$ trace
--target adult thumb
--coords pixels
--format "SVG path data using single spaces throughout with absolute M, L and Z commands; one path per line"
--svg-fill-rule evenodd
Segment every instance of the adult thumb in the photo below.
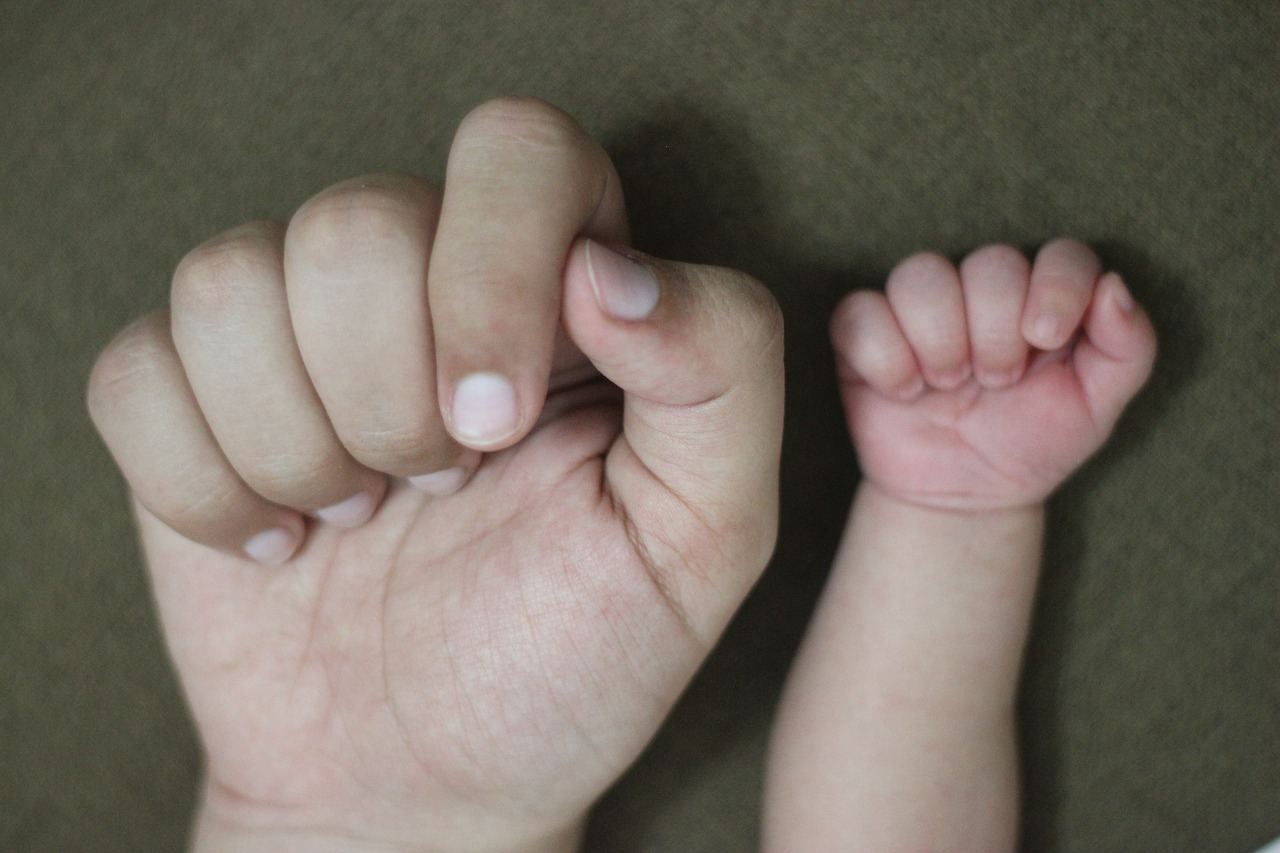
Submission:
M 655 577 L 695 631 L 709 641 L 716 636 L 771 557 L 776 538 L 784 389 L 782 316 L 768 289 L 747 275 L 727 269 L 670 262 L 581 238 L 572 246 L 565 272 L 562 320 L 568 335 L 604 376 L 624 391 L 623 431 L 606 461 L 606 487 Z

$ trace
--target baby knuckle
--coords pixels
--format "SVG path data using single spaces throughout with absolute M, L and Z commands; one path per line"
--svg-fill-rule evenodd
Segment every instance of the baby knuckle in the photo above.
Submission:
M 983 271 L 1008 268 L 1023 269 L 1029 268 L 1029 263 L 1025 255 L 1019 250 L 1007 244 L 991 244 L 972 251 L 961 263 L 967 272 L 972 268 Z
M 831 314 L 829 325 L 830 336 L 836 344 L 859 343 L 858 337 L 863 330 L 874 327 L 877 321 L 889 311 L 882 293 L 868 290 L 856 290 L 843 297 Z
M 1053 239 L 1044 245 L 1040 251 L 1045 252 L 1088 257 L 1095 256 L 1092 248 L 1080 240 L 1072 237 L 1063 236 Z
M 877 311 L 880 307 L 879 302 L 882 297 L 878 293 L 868 290 L 856 290 L 847 294 L 838 305 L 834 312 L 834 316 L 851 320 L 860 319 Z
M 951 263 L 947 258 L 935 252 L 926 251 L 912 254 L 900 262 L 890 274 L 890 284 L 899 283 L 909 285 L 924 280 L 929 280 L 949 275 L 952 271 Z
M 882 382 L 895 384 L 899 381 L 907 379 L 914 373 L 914 362 L 903 358 L 901 352 L 895 348 L 883 346 L 861 346 L 854 349 L 851 355 L 852 367 L 859 373 L 868 378 Z

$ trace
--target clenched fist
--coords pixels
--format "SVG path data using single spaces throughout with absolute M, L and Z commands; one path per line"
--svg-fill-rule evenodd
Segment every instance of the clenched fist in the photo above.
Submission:
M 174 276 L 170 309 L 144 316 L 123 330 L 98 359 L 88 387 L 89 411 L 130 487 L 165 635 L 208 758 L 196 846 L 211 849 L 525 850 L 570 848 L 590 805 L 640 752 L 769 558 L 774 543 L 783 396 L 781 317 L 768 291 L 741 273 L 656 260 L 631 251 L 620 183 L 607 155 L 570 117 L 541 102 L 505 98 L 478 107 L 457 129 L 443 191 L 418 178 L 387 174 L 337 184 L 307 201 L 286 225 L 253 222 L 210 240 L 184 257 Z
M 1039 504 L 1105 442 L 1120 414 L 1151 373 L 1157 343 L 1150 321 L 1115 273 L 1104 274 L 1098 257 L 1083 243 L 1063 238 L 1044 245 L 1032 264 L 1011 246 L 989 246 L 971 253 L 957 268 L 940 256 L 926 252 L 906 259 L 891 273 L 884 293 L 857 290 L 836 310 L 831 327 L 841 375 L 842 397 L 863 472 L 870 482 L 897 498 L 925 506 L 957 510 L 990 510 Z

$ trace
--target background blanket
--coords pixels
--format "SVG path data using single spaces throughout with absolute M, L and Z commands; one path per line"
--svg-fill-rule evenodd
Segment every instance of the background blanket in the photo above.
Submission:
M 363 172 L 394 169 L 440 177 L 455 124 L 471 107 L 496 94 L 534 94 L 562 106 L 607 145 L 623 177 L 638 247 L 658 255 L 743 268 L 770 284 L 787 314 L 789 395 L 781 537 L 775 561 L 648 752 L 595 811 L 588 846 L 606 851 L 749 851 L 756 847 L 764 744 L 781 683 L 833 553 L 857 474 L 838 406 L 825 325 L 832 306 L 852 286 L 877 286 L 899 257 L 926 247 L 955 255 L 992 241 L 1032 248 L 1061 233 L 1089 241 L 1151 311 L 1162 341 L 1156 374 L 1107 447 L 1056 498 L 1021 702 L 1025 788 L 1024 848 L 1033 851 L 1247 851 L 1280 833 L 1278 394 L 1280 167 L 1280 6 L 1272 2 L 1057 0 L 729 2 L 300 2 L 129 0 L 98 4 L 5 0 L 0 4 L 0 741 L 0 849 L 8 851 L 171 851 L 185 843 L 200 754 L 160 641 L 120 479 L 84 415 L 83 384 L 96 353 L 125 321 L 167 301 L 168 276 L 182 253 L 211 234 L 254 217 L 285 217 L 317 189 Z

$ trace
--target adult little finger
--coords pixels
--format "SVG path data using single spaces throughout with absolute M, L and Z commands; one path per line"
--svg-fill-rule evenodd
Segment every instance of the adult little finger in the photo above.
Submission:
M 186 539 L 265 563 L 282 563 L 294 553 L 304 537 L 305 523 L 297 512 L 271 503 L 244 484 L 222 453 L 196 403 L 171 338 L 168 311 L 151 312 L 129 325 L 107 346 L 93 367 L 87 391 L 88 412 L 139 503 Z

